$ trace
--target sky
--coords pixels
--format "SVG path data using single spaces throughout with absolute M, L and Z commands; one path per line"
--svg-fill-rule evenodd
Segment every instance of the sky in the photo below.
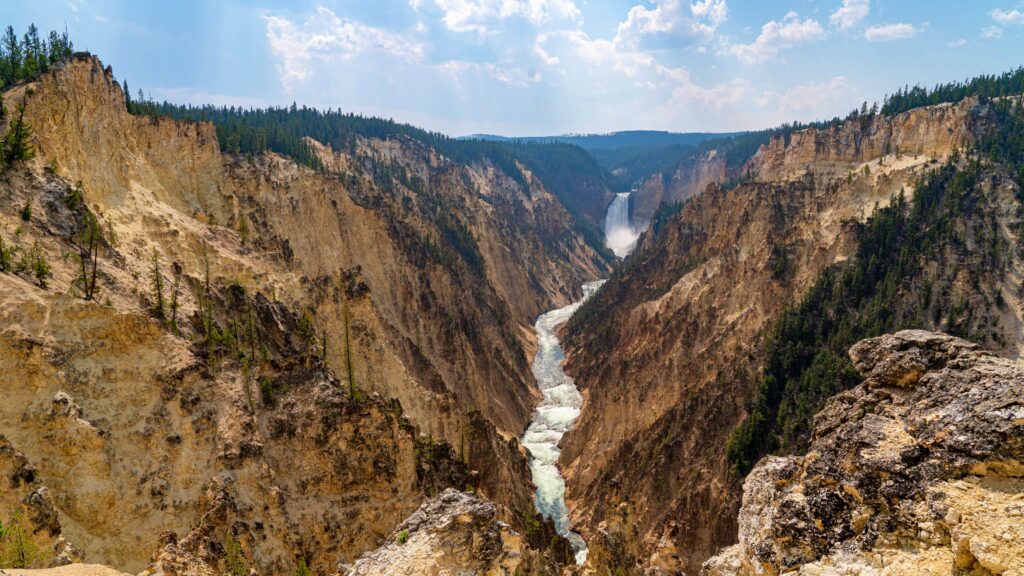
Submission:
M 154 99 L 181 103 L 253 106 L 299 104 L 391 118 L 453 135 L 488 133 L 516 136 L 606 132 L 637 129 L 722 132 L 766 128 L 786 122 L 832 118 L 906 85 L 928 85 L 1009 70 L 1024 64 L 1024 0 L 365 0 L 178 0 L 170 3 L 133 0 L 0 0 L 0 25 L 12 24 L 20 34 L 32 21 L 43 31 L 68 29 L 76 49 L 94 52 L 135 92 L 140 88 Z

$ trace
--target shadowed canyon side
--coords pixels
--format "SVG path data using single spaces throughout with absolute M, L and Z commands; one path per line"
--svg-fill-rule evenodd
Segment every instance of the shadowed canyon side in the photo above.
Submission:
M 529 369 L 530 325 L 539 312 L 576 300 L 585 281 L 605 275 L 608 264 L 573 228 L 572 218 L 536 176 L 513 177 L 486 163 L 460 165 L 413 138 L 354 137 L 352 148 L 341 153 L 313 144 L 323 167 L 315 171 L 276 154 L 222 155 L 212 124 L 128 115 L 121 87 L 95 56 L 78 54 L 31 82 L 16 85 L 3 94 L 6 106 L 25 101 L 25 117 L 34 128 L 35 160 L 9 170 L 0 186 L 4 245 L 47 264 L 47 274 L 32 285 L 29 272 L 0 274 L 2 435 L 35 466 L 35 476 L 49 487 L 63 536 L 81 548 L 86 558 L 136 572 L 148 564 L 222 567 L 225 546 L 239 546 L 247 560 L 272 573 L 291 572 L 299 558 L 319 574 L 378 546 L 421 501 L 447 487 L 470 488 L 495 501 L 497 518 L 510 523 L 540 556 L 534 567 L 567 560 L 552 526 L 535 517 L 526 453 L 517 442 L 539 397 Z M 78 261 L 97 261 L 97 295 L 84 300 Z M 79 250 L 91 237 L 100 239 L 88 253 Z M 27 203 L 33 215 L 18 219 Z
M 810 130 L 774 140 L 751 159 L 749 180 L 727 190 L 713 186 L 653 226 L 599 292 L 572 318 L 566 334 L 567 370 L 585 395 L 581 418 L 563 440 L 561 459 L 567 482 L 567 502 L 590 547 L 592 559 L 630 571 L 645 568 L 695 573 L 711 554 L 734 539 L 743 461 L 726 455 L 731 431 L 746 419 L 755 400 L 772 406 L 764 416 L 785 424 L 778 438 L 805 426 L 796 407 L 817 403 L 816 397 L 787 399 L 777 414 L 779 392 L 760 374 L 777 366 L 767 361 L 793 354 L 782 347 L 788 326 L 807 325 L 801 316 L 837 319 L 821 336 L 809 332 L 810 341 L 872 331 L 891 323 L 957 330 L 1006 354 L 1019 354 L 1022 304 L 1015 286 L 1024 272 L 1017 250 L 1021 200 L 1013 164 L 981 164 L 960 154 L 991 132 L 1004 139 L 995 106 L 970 99 L 957 104 L 922 108 L 894 116 L 861 119 L 822 131 Z M 827 270 L 859 291 L 875 290 L 891 300 L 848 310 L 821 309 L 833 292 Z M 887 310 L 875 323 L 844 328 L 838 317 L 875 318 L 873 310 Z M 921 252 L 905 253 L 884 278 L 883 262 L 900 255 L 900 242 L 918 246 Z M 928 231 L 928 239 L 903 238 L 881 226 Z M 789 303 L 796 308 L 788 324 L 773 328 Z M 846 376 L 822 384 L 832 391 Z M 919 220 L 903 223 L 905 213 Z M 775 430 L 758 433 L 773 439 Z M 897 298 L 898 285 L 908 294 Z

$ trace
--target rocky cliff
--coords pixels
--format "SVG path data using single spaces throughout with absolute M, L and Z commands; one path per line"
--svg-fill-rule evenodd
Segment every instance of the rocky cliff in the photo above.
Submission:
M 708 561 L 701 573 L 711 576 L 791 573 L 805 575 L 1024 574 L 1024 371 L 1019 363 L 998 358 L 961 339 L 925 331 L 907 331 L 863 341 L 850 349 L 850 356 L 865 382 L 833 398 L 815 418 L 813 440 L 806 456 L 768 457 L 745 480 L 739 519 L 739 542 Z
M 975 100 L 960 103 L 920 108 L 892 116 L 880 115 L 866 116 L 822 129 L 778 130 L 771 135 L 762 135 L 767 144 L 756 146 L 761 134 L 749 134 L 723 140 L 708 150 L 699 150 L 684 156 L 670 173 L 655 173 L 639 186 L 633 199 L 633 220 L 638 229 L 645 229 L 658 207 L 664 203 L 680 203 L 702 193 L 712 184 L 720 185 L 745 179 L 766 182 L 776 182 L 801 178 L 804 174 L 813 173 L 815 178 L 829 180 L 844 177 L 854 168 L 860 168 L 879 158 L 892 162 L 896 170 L 919 162 L 921 158 L 942 158 L 952 150 L 971 141 L 970 130 Z
M 632 208 L 631 218 L 636 229 L 646 229 L 659 206 L 663 204 L 684 202 L 705 191 L 712 184 L 720 185 L 736 175 L 736 170 L 729 170 L 725 157 L 716 148 L 704 152 L 691 155 L 681 160 L 672 173 L 667 175 L 658 173 L 646 179 L 637 189 L 635 197 L 631 198 Z
M 221 569 L 230 556 L 272 573 L 290 572 L 301 559 L 319 574 L 376 547 L 424 498 L 449 486 L 473 488 L 500 503 L 509 523 L 535 526 L 528 467 L 517 440 L 538 397 L 529 371 L 530 325 L 538 312 L 572 300 L 583 280 L 604 274 L 606 263 L 573 230 L 571 217 L 538 178 L 526 186 L 490 164 L 460 165 L 409 139 L 358 139 L 358 146 L 344 153 L 321 149 L 327 169 L 317 172 L 272 153 L 248 157 L 221 154 L 212 125 L 129 115 L 113 73 L 92 56 L 80 54 L 32 82 L 18 85 L 2 95 L 8 105 L 24 100 L 37 152 L 36 160 L 8 171 L 0 185 L 0 237 L 14 258 L 0 275 L 1 434 L 26 457 L 52 496 L 62 535 L 82 548 L 87 559 L 134 572 L 148 566 L 164 573 Z M 543 524 L 530 538 L 552 541 Z
M 842 177 L 855 167 L 879 158 L 888 159 L 897 164 L 911 162 L 921 157 L 942 158 L 952 150 L 968 143 L 973 138 L 974 116 L 978 109 L 976 99 L 969 99 L 959 103 L 917 108 L 894 116 L 878 115 L 860 117 L 823 130 L 809 129 L 774 137 L 768 145 L 762 146 L 741 171 L 761 181 L 777 181 L 795 178 L 807 173 L 826 179 Z
M 824 271 L 846 269 L 849 262 L 881 274 L 871 255 L 879 247 L 866 241 L 866 219 L 903 192 L 909 198 L 923 179 L 986 126 L 983 107 L 971 102 L 916 111 L 895 118 L 935 119 L 936 125 L 906 120 L 907 125 L 928 126 L 917 132 L 924 141 L 915 149 L 909 139 L 900 140 L 900 153 L 875 146 L 877 157 L 861 151 L 881 119 L 870 125 L 857 121 L 820 135 L 812 131 L 773 143 L 783 160 L 768 162 L 766 149 L 755 158 L 766 167 L 761 175 L 727 190 L 711 187 L 641 239 L 637 249 L 569 325 L 566 336 L 567 366 L 586 397 L 578 426 L 564 438 L 561 463 L 566 467 L 568 503 L 598 557 L 621 561 L 624 569 L 696 572 L 708 555 L 734 538 L 740 476 L 724 452 L 732 429 L 747 418 L 762 378 L 768 341 L 782 312 L 799 306 L 813 286 L 819 299 L 833 292 L 821 279 Z M 1012 286 L 1023 270 L 1016 249 L 1019 225 L 1019 185 L 998 166 L 955 183 L 948 179 L 930 188 L 929 198 L 951 198 L 939 202 L 934 222 L 921 227 L 943 232 L 926 254 L 907 257 L 905 286 L 896 272 L 879 292 L 894 295 L 888 316 L 904 326 L 945 327 L 954 326 L 1009 354 L 1017 354 L 1022 313 L 1020 297 Z M 798 161 L 813 141 L 827 139 L 837 149 L 818 153 L 838 160 L 817 171 Z M 807 405 L 803 397 L 793 399 L 793 405 Z M 999 264 L 983 255 L 998 255 Z M 831 334 L 844 326 L 832 324 Z M 893 211 L 906 214 L 902 204 Z

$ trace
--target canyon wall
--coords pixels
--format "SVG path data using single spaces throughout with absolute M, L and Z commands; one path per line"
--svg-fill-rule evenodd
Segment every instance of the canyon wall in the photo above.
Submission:
M 646 229 L 659 206 L 664 203 L 682 203 L 702 193 L 711 184 L 721 185 L 732 177 L 735 170 L 730 171 L 724 156 L 714 149 L 684 158 L 669 176 L 659 173 L 648 178 L 640 185 L 631 201 L 632 205 L 632 222 L 637 229 Z
M 497 503 L 499 516 L 523 530 L 527 543 L 544 551 L 551 543 L 550 526 L 536 521 L 525 453 L 517 442 L 538 395 L 529 372 L 532 321 L 539 312 L 573 300 L 582 282 L 606 274 L 607 264 L 573 229 L 572 218 L 536 177 L 526 187 L 488 163 L 459 165 L 412 139 L 362 139 L 346 154 L 319 148 L 335 169 L 315 171 L 270 152 L 250 157 L 220 154 L 213 125 L 129 115 L 112 71 L 91 55 L 79 54 L 32 82 L 18 85 L 3 94 L 7 106 L 24 101 L 37 158 L 8 172 L 0 186 L 0 237 L 24 265 L 0 274 L 2 433 L 25 456 L 51 491 L 64 536 L 82 549 L 87 559 L 134 572 L 151 563 L 220 565 L 228 542 L 236 542 L 249 562 L 271 572 L 291 572 L 300 559 L 321 574 L 378 546 L 423 499 L 447 487 L 472 488 Z M 79 263 L 84 223 L 92 215 L 103 235 L 98 247 L 97 292 L 86 301 Z M 30 263 L 48 262 L 48 274 L 33 278 Z
M 631 572 L 649 569 L 695 573 L 706 558 L 735 537 L 741 478 L 732 468 L 724 453 L 730 431 L 745 418 L 763 365 L 765 336 L 783 311 L 797 304 L 823 271 L 855 257 L 860 223 L 902 191 L 912 197 L 917 180 L 971 141 L 982 120 L 977 102 L 921 109 L 869 124 L 850 122 L 821 134 L 811 129 L 765 146 L 750 162 L 752 178 L 726 191 L 712 185 L 654 231 L 644 234 L 635 251 L 569 325 L 566 336 L 567 366 L 586 398 L 577 427 L 564 438 L 561 462 L 566 470 L 568 503 L 596 558 Z M 958 297 L 975 303 L 982 311 L 986 343 L 1008 354 L 1018 354 L 1022 309 L 1013 282 L 1021 276 L 1021 262 L 1012 250 L 1006 276 L 982 277 L 980 290 L 972 287 L 965 274 L 986 242 L 1015 247 L 1019 222 L 1017 184 L 996 170 L 974 190 L 978 212 L 957 228 L 967 241 L 934 262 L 920 264 L 931 270 L 949 270 L 952 295 L 942 302 L 951 307 Z M 974 234 L 992 229 L 998 240 L 974 238 Z M 899 142 L 900 150 L 885 150 L 885 141 Z M 937 314 L 937 326 L 947 317 Z

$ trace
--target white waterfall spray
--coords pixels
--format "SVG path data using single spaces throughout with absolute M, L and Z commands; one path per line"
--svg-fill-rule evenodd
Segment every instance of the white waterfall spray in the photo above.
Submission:
M 631 252 L 634 247 L 639 235 L 630 223 L 629 214 L 629 201 L 630 193 L 618 193 L 607 210 L 605 222 L 606 246 L 614 252 L 619 258 L 623 258 Z

